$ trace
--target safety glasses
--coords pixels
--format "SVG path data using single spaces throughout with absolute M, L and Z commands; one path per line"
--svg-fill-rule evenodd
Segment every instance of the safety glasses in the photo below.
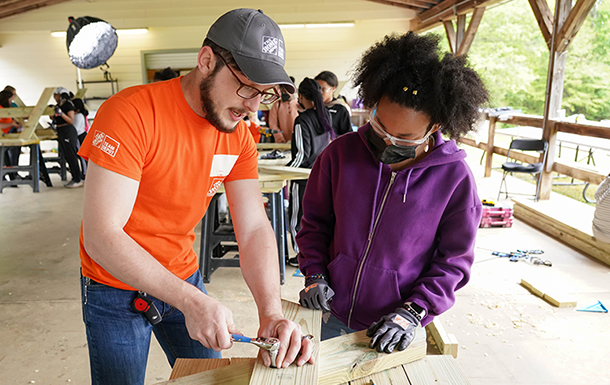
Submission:
M 427 133 L 422 139 L 412 140 L 398 138 L 391 135 L 385 131 L 377 120 L 375 116 L 376 112 L 376 108 L 370 112 L 369 117 L 369 121 L 374 129 L 383 139 L 387 139 L 394 145 L 407 146 L 420 145 L 426 142 L 426 141 L 433 131 L 430 126 L 427 129 Z
M 254 98 L 260 94 L 261 96 L 262 94 L 261 101 L 262 104 L 270 104 L 274 102 L 280 98 L 280 96 L 275 88 L 273 87 L 263 91 L 258 90 L 258 89 L 243 83 L 221 55 L 217 54 L 217 58 L 218 56 L 230 71 L 240 86 L 236 91 L 237 95 L 245 99 L 250 99 Z

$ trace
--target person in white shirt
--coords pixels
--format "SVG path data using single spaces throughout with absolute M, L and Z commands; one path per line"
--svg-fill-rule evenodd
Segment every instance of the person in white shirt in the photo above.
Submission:
M 610 243 L 610 174 L 599 186 L 595 194 L 596 204 L 592 227 L 593 233 L 595 238 L 603 242 Z

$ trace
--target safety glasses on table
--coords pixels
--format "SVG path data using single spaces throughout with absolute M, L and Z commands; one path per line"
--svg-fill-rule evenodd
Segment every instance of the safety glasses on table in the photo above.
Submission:
M 237 95 L 245 99 L 250 99 L 254 98 L 260 94 L 261 96 L 262 94 L 261 101 L 262 104 L 270 104 L 274 102 L 280 98 L 280 95 L 274 87 L 261 91 L 251 86 L 244 84 L 235 73 L 233 69 L 227 64 L 225 60 L 221 55 L 217 54 L 217 55 L 222 61 L 236 79 L 240 86 L 236 91 Z
M 427 133 L 422 139 L 412 140 L 398 138 L 391 135 L 384 130 L 381 125 L 376 119 L 375 114 L 376 116 L 376 108 L 370 112 L 369 121 L 374 130 L 384 139 L 388 140 L 394 145 L 407 146 L 420 145 L 426 142 L 428 138 L 432 133 L 431 127 L 426 128 Z

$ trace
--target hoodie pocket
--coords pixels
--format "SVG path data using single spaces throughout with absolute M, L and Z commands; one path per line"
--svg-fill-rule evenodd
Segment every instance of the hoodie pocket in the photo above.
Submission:
M 332 310 L 343 323 L 347 318 L 349 311 L 353 294 L 353 288 L 356 277 L 358 265 L 358 260 L 341 253 L 328 265 L 329 278 L 330 282 L 330 287 L 336 292 L 331 302 Z
M 391 269 L 387 269 L 367 264 L 364 266 L 356 292 L 356 300 L 350 326 L 356 329 L 368 328 L 374 322 L 378 321 L 381 317 L 393 311 L 404 302 L 401 297 L 398 282 L 398 271 Z

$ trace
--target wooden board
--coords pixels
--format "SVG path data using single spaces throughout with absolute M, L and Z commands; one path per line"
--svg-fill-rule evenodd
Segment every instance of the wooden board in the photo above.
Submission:
M 458 345 L 456 337 L 452 334 L 446 332 L 439 318 L 437 317 L 429 324 L 426 327 L 427 332 L 431 335 L 435 342 L 441 354 L 445 355 L 449 354 L 457 359 Z
M 609 266 L 610 266 L 610 244 L 599 241 L 593 237 L 591 227 L 593 216 L 593 209 L 583 204 L 579 204 L 575 210 L 564 206 L 564 210 L 556 206 L 552 208 L 553 202 L 549 201 L 539 202 L 534 202 L 512 198 L 515 203 L 514 208 L 514 217 L 525 222 L 534 227 L 550 235 L 587 255 L 600 261 Z M 580 215 L 572 215 L 573 212 L 578 212 Z
M 409 347 L 403 351 L 395 351 L 391 354 L 379 353 L 369 348 L 370 337 L 366 337 L 366 330 L 338 337 L 323 341 L 320 345 L 322 359 L 320 363 L 319 380 L 319 385 L 331 385 L 340 384 L 382 371 L 423 358 L 426 354 L 425 332 L 419 326 L 416 330 L 415 338 Z
M 277 149 L 282 150 L 290 150 L 291 148 L 291 143 L 258 143 L 256 144 L 257 150 Z
M 180 378 L 176 378 L 169 381 L 159 383 L 158 385 L 243 385 L 247 385 L 249 381 L 255 363 L 255 359 L 250 359 L 225 366 Z M 204 359 L 196 361 L 217 361 L 215 360 L 207 360 Z M 192 361 L 190 364 L 195 365 Z
M 262 358 L 259 357 L 256 361 L 249 384 L 301 385 L 314 384 L 318 384 L 318 369 L 320 365 L 319 353 L 320 349 L 321 322 L 322 312 L 308 309 L 303 307 L 296 303 L 284 300 L 282 300 L 282 307 L 285 318 L 291 319 L 300 325 L 304 335 L 310 334 L 314 337 L 313 340 L 314 346 L 312 355 L 315 361 L 313 365 L 308 364 L 298 367 L 295 363 L 286 368 L 280 369 L 270 368 L 263 365 Z
M 558 287 L 548 282 L 542 282 L 528 278 L 529 279 L 521 279 L 521 285 L 527 289 L 533 294 L 543 299 L 554 306 L 562 308 L 567 307 L 577 307 L 577 301 L 572 298 Z
M 438 385 L 442 384 L 461 385 L 468 385 L 470 384 L 463 372 L 452 357 L 448 355 L 441 355 L 437 356 L 428 356 L 421 360 L 410 363 L 403 366 L 411 385 Z
M 372 385 L 370 384 L 379 385 L 411 385 L 404 370 L 403 366 L 399 366 L 378 373 L 355 380 L 349 382 L 349 385 Z M 344 385 L 348 385 L 347 383 Z

